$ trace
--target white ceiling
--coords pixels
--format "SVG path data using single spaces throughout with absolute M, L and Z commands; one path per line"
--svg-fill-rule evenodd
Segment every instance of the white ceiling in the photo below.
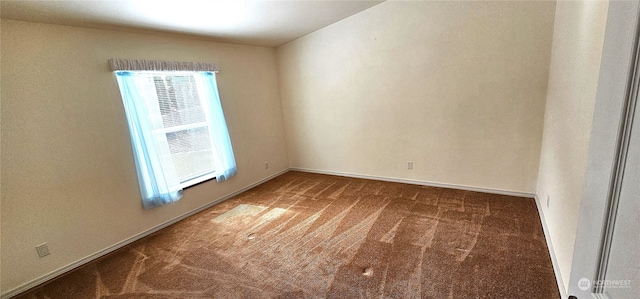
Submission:
M 106 29 L 131 28 L 195 35 L 226 42 L 274 47 L 293 40 L 378 4 L 384 1 L 307 0 L 287 1 L 226 0 L 118 0 L 50 1 L 0 0 L 0 18 L 35 22 Z

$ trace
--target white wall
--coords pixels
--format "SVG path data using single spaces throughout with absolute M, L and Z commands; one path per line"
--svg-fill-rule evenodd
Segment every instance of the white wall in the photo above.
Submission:
M 558 1 L 556 11 L 555 22 L 544 127 L 537 194 L 542 204 L 547 225 L 565 287 L 568 287 L 582 192 L 587 164 L 587 155 L 598 82 L 607 14 L 608 3 L 603 1 Z M 549 208 L 546 207 L 548 195 L 550 199 Z
M 1 41 L 2 153 L 1 252 L 2 279 L 1 288 L 3 293 L 204 205 L 289 167 L 280 103 L 275 50 L 271 48 L 243 46 L 180 38 L 2 20 Z M 108 58 L 141 58 L 171 60 L 218 62 L 221 66 L 218 83 L 238 166 L 239 175 L 224 183 L 208 182 L 185 190 L 183 199 L 177 203 L 150 210 L 142 209 L 125 116 L 116 80 L 107 63 Z M 39 259 L 34 247 L 46 241 L 51 251 L 51 256 Z M 270 169 L 264 170 L 264 161 L 270 161 Z
M 538 168 L 554 16 L 555 2 L 463 2 L 451 1 L 399 2 L 394 1 L 383 3 L 277 48 L 283 109 L 291 167 L 350 173 L 531 193 L 535 191 Z M 406 161 L 414 161 L 414 171 L 407 170 Z

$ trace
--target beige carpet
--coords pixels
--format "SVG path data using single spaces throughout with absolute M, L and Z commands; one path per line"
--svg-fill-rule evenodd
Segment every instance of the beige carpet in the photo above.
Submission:
M 25 294 L 21 298 L 542 298 L 560 298 L 534 199 L 530 199 L 472 192 L 295 172 L 289 172 L 270 181 L 89 264 Z

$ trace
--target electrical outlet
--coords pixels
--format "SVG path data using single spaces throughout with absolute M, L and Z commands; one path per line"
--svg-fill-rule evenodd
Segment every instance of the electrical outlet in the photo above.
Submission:
M 48 248 L 47 243 L 43 243 L 43 244 L 36 246 L 36 250 L 40 258 L 44 257 L 50 254 L 50 252 Z
M 550 202 L 550 195 L 547 195 L 546 204 L 547 208 L 549 208 Z
M 269 162 L 267 161 L 264 162 L 264 167 L 265 169 L 269 169 Z
M 413 170 L 413 163 L 412 161 L 408 161 L 407 164 L 407 169 L 409 170 Z

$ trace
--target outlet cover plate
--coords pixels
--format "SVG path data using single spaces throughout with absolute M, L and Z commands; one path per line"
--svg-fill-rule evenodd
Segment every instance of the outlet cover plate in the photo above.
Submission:
M 50 254 L 50 252 L 46 243 L 43 243 L 43 244 L 36 246 L 36 250 L 40 258 L 44 257 Z

